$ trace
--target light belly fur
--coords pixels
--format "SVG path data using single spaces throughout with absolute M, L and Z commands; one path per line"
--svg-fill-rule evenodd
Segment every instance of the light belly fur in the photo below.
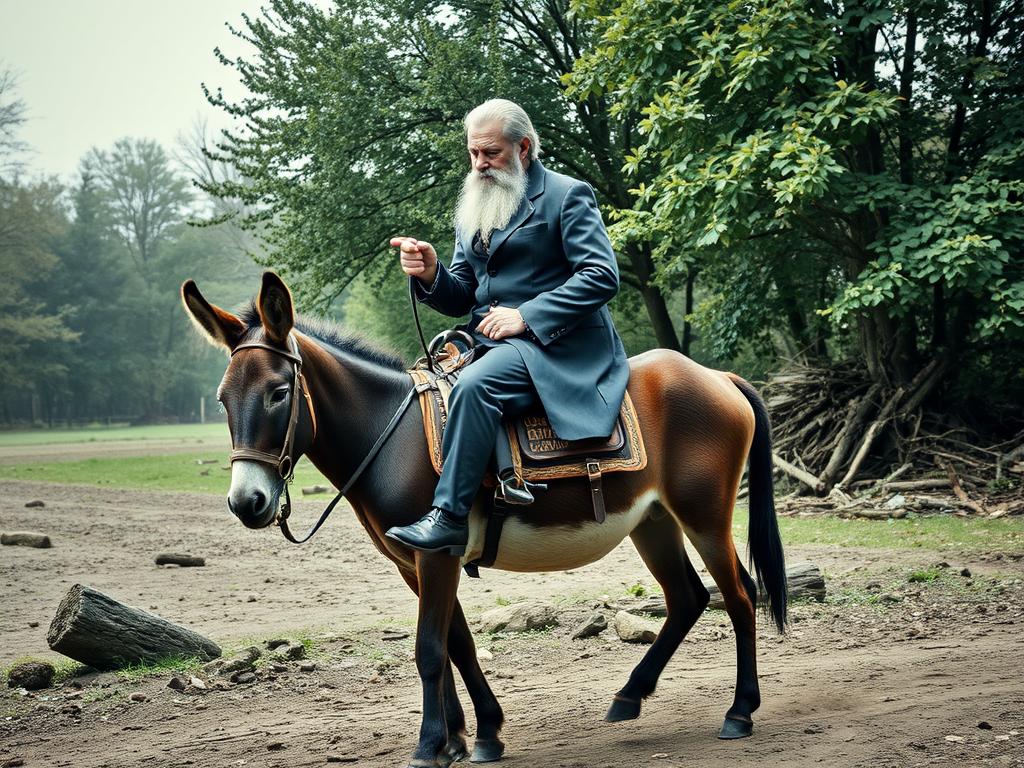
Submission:
M 610 513 L 604 523 L 600 524 L 592 519 L 577 526 L 536 527 L 523 522 L 516 516 L 509 517 L 504 524 L 494 568 L 511 571 L 551 571 L 575 568 L 595 561 L 605 556 L 641 523 L 658 497 L 658 492 L 652 489 L 638 497 L 626 511 Z M 470 515 L 469 545 L 461 562 L 466 563 L 479 557 L 482 553 L 485 531 L 485 515 L 475 506 Z

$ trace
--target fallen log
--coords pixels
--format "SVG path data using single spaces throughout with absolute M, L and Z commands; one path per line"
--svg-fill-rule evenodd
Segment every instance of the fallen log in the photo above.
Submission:
M 186 554 L 170 553 L 164 553 L 156 556 L 155 561 L 156 565 L 177 565 L 181 567 L 201 567 L 205 566 L 205 558 L 200 556 L 195 556 Z
M 844 425 L 825 469 L 821 475 L 821 480 L 825 487 L 831 487 L 837 477 L 846 457 L 852 448 L 857 437 L 862 434 L 862 427 L 867 421 L 875 407 L 875 401 L 881 392 L 881 386 L 875 383 L 865 395 L 851 403 Z
M 221 656 L 221 649 L 210 640 L 190 630 L 147 612 L 124 605 L 104 594 L 86 586 L 76 584 L 71 588 L 58 607 L 47 634 L 47 641 L 51 649 L 82 663 L 103 670 L 118 669 L 130 664 L 151 663 L 170 657 L 198 657 L 207 661 Z
M 774 465 L 792 477 L 798 480 L 807 486 L 817 494 L 821 494 L 824 490 L 824 484 L 814 475 L 792 464 L 773 453 L 772 458 Z
M 308 495 L 323 494 L 329 492 L 330 488 L 323 485 L 317 484 L 312 486 L 304 486 L 300 489 L 303 495 Z
M 859 447 L 854 456 L 845 475 L 837 485 L 841 489 L 847 487 L 855 478 L 875 439 L 881 430 L 888 422 L 897 404 L 904 394 L 903 388 L 898 388 L 895 393 L 885 404 L 877 417 L 868 428 Z
M 0 544 L 12 546 L 24 546 L 36 548 L 50 548 L 52 544 L 49 536 L 38 532 L 20 531 L 0 534 Z
M 803 599 L 823 602 L 826 595 L 826 588 L 823 576 L 818 566 L 811 563 L 797 563 L 786 568 L 786 576 L 790 599 Z M 667 610 L 664 597 L 656 594 L 635 605 L 609 605 L 610 608 L 651 614 L 657 616 L 667 616 Z M 718 586 L 709 578 L 702 578 L 703 582 L 710 595 L 709 608 L 723 610 L 725 606 Z M 763 592 L 759 596 L 759 601 L 767 599 Z

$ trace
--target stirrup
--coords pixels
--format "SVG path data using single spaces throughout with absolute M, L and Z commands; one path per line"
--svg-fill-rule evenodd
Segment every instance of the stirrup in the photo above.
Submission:
M 516 505 L 525 506 L 534 503 L 535 499 L 532 490 L 547 490 L 547 484 L 530 482 L 519 479 L 514 473 L 504 477 L 498 476 L 498 484 L 494 492 L 495 500 L 510 505 Z

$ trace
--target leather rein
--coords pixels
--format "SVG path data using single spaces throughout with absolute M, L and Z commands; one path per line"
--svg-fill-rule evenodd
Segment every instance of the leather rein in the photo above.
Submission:
M 337 505 L 377 455 L 398 424 L 402 416 L 416 394 L 416 387 L 411 388 L 391 419 L 360 464 L 304 537 L 297 540 L 290 530 L 287 521 L 291 513 L 289 486 L 293 479 L 295 463 L 293 458 L 295 435 L 300 413 L 300 395 L 306 403 L 312 427 L 312 440 L 316 439 L 317 421 L 313 403 L 301 371 L 302 360 L 295 337 L 290 333 L 288 337 L 289 351 L 260 342 L 251 342 L 240 344 L 231 351 L 231 357 L 243 349 L 264 349 L 287 359 L 292 363 L 293 375 L 291 386 L 291 406 L 288 425 L 281 451 L 277 454 L 246 447 L 232 448 L 229 459 L 230 463 L 240 460 L 254 461 L 274 466 L 283 482 L 285 499 L 276 515 L 275 520 L 286 539 L 295 544 L 305 543 L 319 530 Z

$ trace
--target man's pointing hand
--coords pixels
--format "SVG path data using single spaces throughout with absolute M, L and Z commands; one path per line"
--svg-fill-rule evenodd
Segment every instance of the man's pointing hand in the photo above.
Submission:
M 434 281 L 437 271 L 437 256 L 433 247 L 429 242 L 419 241 L 412 237 L 397 236 L 390 239 L 390 245 L 400 249 L 400 263 L 405 274 L 415 277 L 429 287 Z

